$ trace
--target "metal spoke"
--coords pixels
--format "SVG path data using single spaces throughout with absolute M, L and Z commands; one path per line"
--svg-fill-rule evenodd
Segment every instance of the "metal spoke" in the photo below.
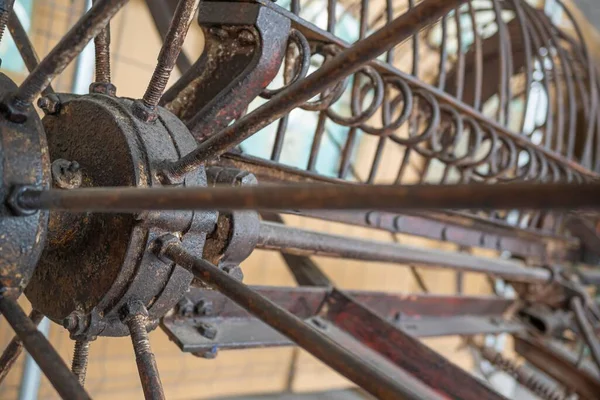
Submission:
M 20 86 L 16 93 L 10 99 L 4 100 L 9 102 L 5 111 L 14 122 L 22 122 L 25 118 L 23 113 L 27 108 L 51 82 L 53 78 L 60 74 L 77 55 L 82 51 L 86 44 L 102 30 L 117 12 L 128 0 L 99 0 L 70 30 L 30 74 Z
M 83 387 L 85 382 L 88 362 L 89 354 L 90 341 L 84 340 L 77 340 L 75 343 L 72 362 L 71 369 L 73 373 L 78 379 L 79 382 Z
M 0 0 L 0 43 L 1 43 L 3 36 L 9 17 L 12 12 L 13 5 L 15 0 Z
M 68 399 L 90 399 L 90 397 L 83 388 L 53 347 L 48 341 L 37 329 L 35 324 L 27 316 L 15 300 L 5 297 L 0 297 L 0 311 L 14 330 L 17 335 L 22 341 L 25 348 L 33 358 L 61 397 Z
M 383 399 L 396 399 L 400 398 L 415 399 L 436 399 L 441 398 L 421 382 L 406 374 L 402 380 L 396 380 L 376 369 L 356 355 L 348 351 L 313 327 L 266 298 L 205 260 L 191 256 L 178 243 L 166 244 L 162 252 L 165 256 L 180 265 L 191 270 L 195 276 L 230 298 L 242 307 L 281 333 L 285 335 L 319 359 L 378 398 Z
M 110 44 L 111 39 L 110 28 L 110 22 L 94 37 L 95 57 L 95 81 L 90 86 L 90 93 L 102 93 L 110 95 L 116 95 L 116 88 L 111 82 Z M 98 0 L 93 0 L 93 4 L 97 4 Z
M 146 4 L 164 43 L 166 39 L 167 34 L 174 11 L 170 6 L 170 2 L 165 0 L 146 0 Z M 177 56 L 177 65 L 179 72 L 183 74 L 186 71 L 192 67 L 192 63 L 183 51 Z
M 154 355 L 151 349 L 147 330 L 148 320 L 148 312 L 145 306 L 139 301 L 134 301 L 127 304 L 123 310 L 123 320 L 128 326 L 136 358 L 136 362 L 144 394 L 146 400 L 161 400 L 165 398 L 163 389 Z
M 391 243 L 327 234 L 290 227 L 281 224 L 262 222 L 257 247 L 261 248 L 306 255 L 316 255 L 330 257 L 338 257 L 359 260 L 410 264 L 414 263 L 423 266 L 441 267 L 462 271 L 485 273 L 507 278 L 514 281 L 533 282 L 548 282 L 552 274 L 546 269 L 529 267 L 525 268 L 519 264 L 507 260 L 495 259 L 473 256 L 462 253 L 454 253 L 433 249 L 427 249 Z
M 8 22 L 8 28 L 26 67 L 29 72 L 32 72 L 39 65 L 39 58 L 29 38 L 16 13 L 11 13 Z M 43 96 L 54 93 L 54 91 L 51 84 L 49 84 L 42 92 Z
M 291 85 L 268 102 L 242 118 L 227 128 L 203 142 L 196 150 L 178 161 L 167 164 L 163 172 L 167 180 L 176 181 L 188 172 L 212 158 L 217 157 L 234 147 L 261 129 L 280 118 L 291 109 L 312 98 L 358 69 L 363 65 L 385 52 L 398 43 L 406 39 L 422 28 L 432 23 L 452 9 L 467 0 L 426 0 L 366 38 L 357 42 L 353 47 L 342 52 L 309 76 Z
M 0 358 L 0 386 L 10 371 L 15 362 L 18 358 L 22 352 L 23 346 L 22 340 L 17 336 L 15 336 L 8 345 Z M 36 327 L 40 323 L 43 318 L 43 314 L 35 310 L 32 310 L 29 316 L 29 318 Z
M 332 185 L 328 184 L 198 188 L 179 188 L 175 187 L 147 188 L 114 187 L 108 188 L 87 188 L 67 190 L 43 190 L 20 188 L 13 205 L 23 210 L 54 209 L 74 211 L 117 212 L 139 212 L 147 210 L 216 210 L 247 209 L 270 210 L 301 209 L 352 209 L 356 210 L 373 209 L 388 210 L 435 209 L 559 209 L 600 208 L 600 183 L 578 184 L 536 184 L 520 183 L 503 185 L 416 185 L 412 186 L 378 185 Z
M 194 13 L 198 7 L 200 0 L 180 0 L 175 11 L 174 15 L 166 35 L 158 58 L 158 62 L 151 79 L 142 99 L 143 106 L 146 112 L 138 112 L 137 115 L 144 120 L 149 121 L 156 119 L 156 109 L 164 91 L 182 48 L 186 36 L 194 16 Z

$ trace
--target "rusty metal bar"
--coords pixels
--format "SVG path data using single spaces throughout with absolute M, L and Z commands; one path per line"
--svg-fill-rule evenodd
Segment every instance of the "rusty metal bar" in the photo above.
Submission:
M 10 371 L 15 362 L 21 354 L 23 347 L 23 343 L 19 336 L 15 336 L 8 345 L 0 357 L 0 385 L 6 377 Z M 35 326 L 37 326 L 43 318 L 45 316 L 43 314 L 33 309 L 29 315 L 29 317 Z
M 111 84 L 110 45 L 111 36 L 110 31 L 110 22 L 94 37 L 95 55 L 95 83 L 100 83 Z M 97 4 L 98 0 L 95 0 L 93 2 Z
M 3 36 L 7 23 L 9 16 L 12 12 L 14 0 L 0 0 L 0 43 L 1 43 Z
M 268 222 L 261 222 L 261 226 L 257 248 L 268 249 L 297 254 L 345 258 L 360 260 L 395 263 L 412 264 L 423 266 L 446 268 L 461 271 L 476 272 L 495 275 L 516 281 L 533 282 L 547 282 L 552 275 L 548 270 L 540 268 L 526 267 L 512 261 L 474 256 L 462 253 L 452 253 L 434 249 L 414 247 L 395 243 L 375 241 L 309 231 Z
M 346 291 L 348 295 L 396 327 L 415 337 L 435 337 L 453 335 L 470 335 L 526 332 L 526 325 L 516 320 L 508 320 L 502 317 L 514 303 L 510 300 L 492 296 L 466 296 L 426 295 L 410 293 L 392 293 L 361 291 Z M 293 345 L 291 341 L 254 317 L 218 291 L 201 288 L 190 288 L 184 299 L 194 306 L 194 313 L 190 315 L 174 312 L 162 319 L 161 326 L 182 351 L 203 354 L 213 354 L 215 350 L 282 346 Z M 284 309 L 304 320 L 315 317 L 331 292 L 330 287 L 271 287 L 251 286 L 255 291 Z M 203 334 L 198 328 L 207 325 L 214 328 L 215 336 Z
M 44 336 L 37 330 L 36 326 L 30 318 L 24 313 L 22 309 L 15 300 L 5 297 L 0 296 L 0 311 L 14 330 L 17 335 L 22 341 L 25 348 L 35 361 L 61 397 L 69 399 L 90 399 L 90 397 L 79 383 L 76 377 L 71 372 L 69 368 Z
M 164 43 L 168 31 L 174 10 L 173 2 L 165 0 L 145 0 L 146 4 L 158 31 Z M 177 65 L 179 72 L 183 74 L 186 71 L 191 68 L 192 63 L 182 50 L 177 58 Z
M 154 354 L 151 349 L 147 330 L 148 320 L 148 312 L 145 306 L 139 301 L 134 301 L 126 305 L 123 311 L 124 316 L 123 321 L 127 324 L 132 342 L 141 383 L 144 394 L 145 400 L 164 400 L 165 397 Z
M 202 259 L 191 256 L 177 243 L 167 243 L 161 251 L 163 255 L 183 267 L 190 269 L 195 276 L 233 300 L 239 305 L 281 333 L 288 337 L 313 355 L 376 397 L 382 399 L 440 399 L 438 395 L 425 386 L 422 382 L 402 372 L 403 379 L 393 379 L 373 365 L 366 362 L 317 330 L 316 328 L 308 324 L 208 262 Z
M 128 0 L 99 0 L 92 7 L 70 30 L 50 52 L 26 78 L 10 101 L 10 105 L 18 111 L 22 111 L 38 97 L 44 88 L 48 86 L 54 77 L 61 73 L 74 58 L 82 51 L 86 44 L 102 30 L 121 7 L 125 4 Z
M 364 64 L 377 57 L 422 28 L 434 22 L 453 8 L 461 4 L 467 0 L 426 0 L 366 38 L 355 43 L 351 48 L 344 51 L 306 78 L 294 83 L 271 100 L 212 137 L 203 142 L 198 149 L 179 160 L 165 165 L 163 173 L 168 180 L 178 180 L 187 173 L 210 159 L 218 156 L 229 150 L 264 127 L 280 118 L 292 108 L 305 102 L 358 69 Z
M 26 210 L 55 209 L 74 211 L 117 212 L 137 212 L 147 210 L 257 209 L 262 210 L 300 209 L 355 209 L 405 210 L 414 209 L 424 210 L 441 209 L 557 209 L 600 208 L 600 183 L 578 184 L 542 184 L 516 183 L 504 185 L 417 185 L 411 186 L 379 185 L 332 185 L 328 184 L 198 188 L 180 188 L 176 187 L 144 188 L 119 187 L 103 188 L 86 188 L 67 190 L 41 190 L 26 188 L 18 194 L 15 206 Z
M 29 38 L 16 13 L 11 13 L 8 22 L 8 28 L 26 67 L 29 72 L 31 72 L 39 65 L 39 58 Z M 50 84 L 42 91 L 42 95 L 46 95 L 54 92 L 53 87 Z

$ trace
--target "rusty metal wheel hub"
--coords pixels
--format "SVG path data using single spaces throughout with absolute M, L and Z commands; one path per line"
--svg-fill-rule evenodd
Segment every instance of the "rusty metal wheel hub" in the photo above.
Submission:
M 196 255 L 201 256 L 207 234 L 214 226 L 217 214 L 209 212 L 168 213 L 164 212 L 137 214 L 68 213 L 57 211 L 50 214 L 48 238 L 43 254 L 26 292 L 34 307 L 55 321 L 64 324 L 74 337 L 119 336 L 128 334 L 128 329 L 121 321 L 119 311 L 129 301 L 138 300 L 147 305 L 151 321 L 156 321 L 180 299 L 193 279 L 189 271 L 157 258 L 150 249 L 154 239 L 167 233 L 178 235 Z M 196 147 L 195 141 L 183 124 L 166 110 L 161 109 L 155 122 L 144 122 L 134 115 L 132 101 L 99 94 L 81 96 L 68 94 L 45 97 L 42 103 L 47 114 L 43 120 L 51 160 L 53 186 L 67 190 L 78 187 L 104 187 L 111 186 L 154 187 L 162 185 L 156 175 L 157 164 L 166 160 L 176 160 Z M 206 186 L 206 175 L 203 168 L 185 179 L 184 186 Z
M 28 283 L 38 260 L 45 240 L 48 220 L 48 213 L 44 211 L 33 213 L 26 213 L 10 200 L 22 186 L 31 186 L 47 188 L 49 184 L 49 166 L 44 133 L 41 122 L 34 108 L 30 106 L 26 111 L 27 119 L 24 123 L 15 123 L 8 120 L 4 115 L 0 116 L 0 188 L 3 198 L 8 200 L 1 205 L 0 220 L 0 287 L 4 288 L 4 295 L 17 296 Z M 17 87 L 6 75 L 0 73 L 0 97 L 15 91 Z

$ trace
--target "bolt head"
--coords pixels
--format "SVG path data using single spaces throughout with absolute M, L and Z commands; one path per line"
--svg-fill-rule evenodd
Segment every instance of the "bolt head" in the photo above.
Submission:
M 197 303 L 195 307 L 195 311 L 196 315 L 203 316 L 207 316 L 212 314 L 213 312 L 213 305 L 211 301 L 202 299 Z
M 62 322 L 63 327 L 73 334 L 77 334 L 81 332 L 84 327 L 85 317 L 80 311 L 74 311 L 66 317 L 64 319 Z
M 217 330 L 213 325 L 206 323 L 202 322 L 197 328 L 198 332 L 203 336 L 208 339 L 212 340 L 216 338 L 217 334 Z
M 60 188 L 65 189 L 72 189 L 81 186 L 82 182 L 82 173 L 80 170 L 80 166 L 77 162 L 60 159 L 56 159 L 51 166 L 51 174 L 53 179 L 53 183 Z
M 218 353 L 218 349 L 217 346 L 214 346 L 209 349 L 204 351 L 203 351 L 192 353 L 194 356 L 207 359 L 215 359 Z
M 90 84 L 89 91 L 91 93 L 103 94 L 111 96 L 116 96 L 116 86 L 111 83 L 99 82 L 95 82 Z
M 193 316 L 194 310 L 194 306 L 193 304 L 188 298 L 184 297 L 178 302 L 177 307 L 177 311 L 180 316 L 185 317 L 189 317 Z
M 156 121 L 157 117 L 158 117 L 156 109 L 152 109 L 148 107 L 140 100 L 135 100 L 132 105 L 132 114 L 142 121 L 150 123 Z
M 148 311 L 145 306 L 141 301 L 137 300 L 133 300 L 126 303 L 120 310 L 121 318 L 124 322 L 126 322 L 133 317 L 139 315 L 143 316 L 148 317 Z
M 162 261 L 166 263 L 171 263 L 170 259 L 164 255 L 165 250 L 172 244 L 181 244 L 181 240 L 176 236 L 172 234 L 166 234 L 155 239 L 150 248 L 157 257 Z
M 17 104 L 15 98 L 8 92 L 0 101 L 0 113 L 4 115 L 9 121 L 16 123 L 23 123 L 27 120 L 29 107 L 22 107 Z
M 49 94 L 38 99 L 37 105 L 39 106 L 46 115 L 52 115 L 57 114 L 60 110 L 60 100 L 56 94 Z

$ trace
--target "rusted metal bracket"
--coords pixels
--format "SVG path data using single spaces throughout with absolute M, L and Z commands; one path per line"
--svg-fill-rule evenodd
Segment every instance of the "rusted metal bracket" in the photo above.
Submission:
M 399 368 L 413 375 L 440 392 L 459 398 L 499 398 L 474 382 L 461 388 L 460 381 L 466 378 L 465 373 L 417 341 L 414 337 L 420 337 L 484 333 L 517 332 L 523 331 L 525 325 L 503 319 L 503 315 L 512 304 L 509 300 L 485 297 L 465 297 L 422 295 L 398 295 L 363 292 L 343 293 L 334 289 L 320 288 L 282 288 L 254 287 L 256 291 L 276 304 L 317 327 L 322 333 L 392 376 L 396 375 Z M 210 358 L 216 356 L 217 350 L 292 345 L 291 341 L 245 311 L 225 296 L 213 290 L 193 289 L 185 295 L 191 303 L 196 304 L 194 315 L 186 317 L 173 313 L 163 319 L 162 326 L 172 340 L 184 351 Z
M 200 8 L 198 20 L 205 32 L 205 48 L 202 55 L 174 86 L 163 95 L 161 104 L 180 118 L 198 140 L 202 140 L 225 127 L 233 120 L 241 116 L 251 101 L 258 96 L 277 74 L 284 55 L 291 24 L 289 19 L 260 4 L 217 2 L 204 2 Z
M 525 325 L 519 322 L 507 320 L 502 316 L 513 303 L 508 300 L 490 297 L 470 297 L 423 295 L 400 295 L 369 292 L 349 292 L 350 296 L 398 328 L 416 337 L 431 337 L 461 334 L 466 335 L 485 333 L 520 332 L 525 330 Z M 193 288 L 186 295 L 186 299 L 195 309 L 194 314 L 174 312 L 163 319 L 162 327 L 183 351 L 202 354 L 215 352 L 218 348 L 227 349 L 282 346 L 294 344 L 289 340 L 246 312 L 222 294 L 212 290 Z M 333 314 L 326 314 L 324 306 L 334 291 L 328 288 L 306 287 L 292 288 L 254 287 L 256 291 L 300 318 L 326 323 Z M 216 333 L 213 337 L 203 334 L 205 327 L 211 327 L 210 331 Z

